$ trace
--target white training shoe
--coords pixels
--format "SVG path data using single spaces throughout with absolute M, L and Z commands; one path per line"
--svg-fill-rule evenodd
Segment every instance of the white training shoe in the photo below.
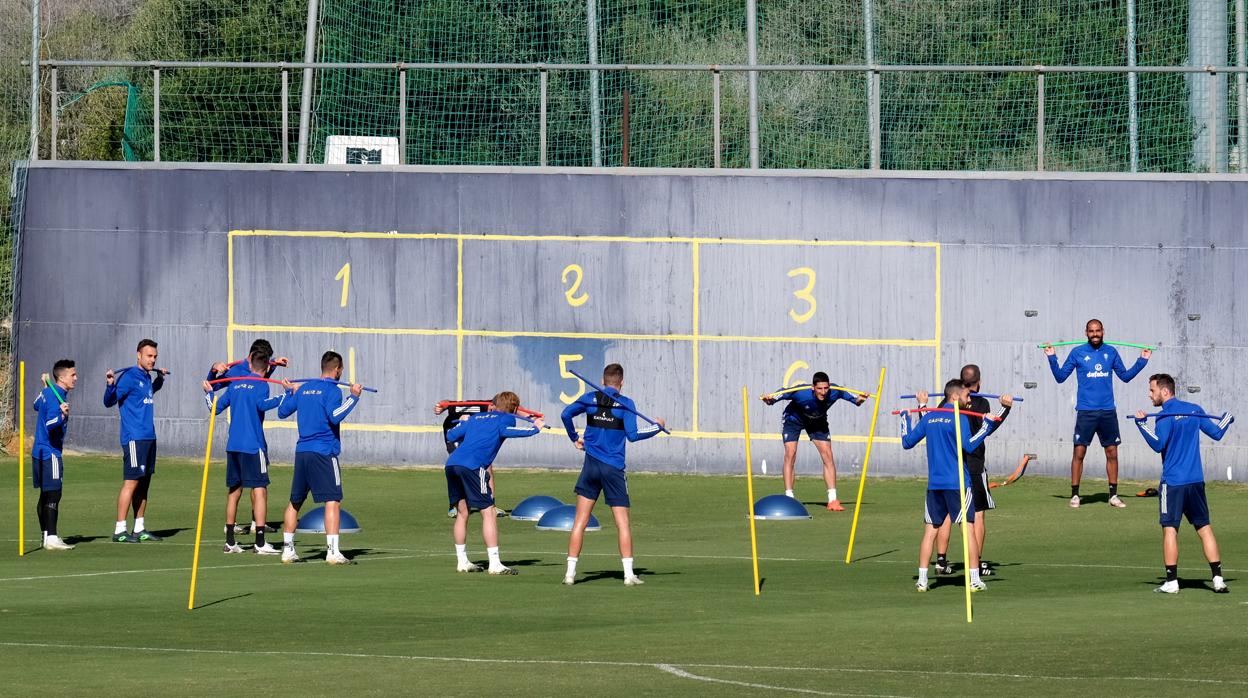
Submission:
M 353 564 L 351 560 L 344 555 L 339 551 L 332 552 L 327 552 L 326 557 L 326 563 L 332 565 L 344 565 Z
M 1079 495 L 1075 495 L 1070 498 L 1069 505 L 1072 508 L 1079 508 L 1081 500 Z
M 450 518 L 457 518 L 457 509 L 454 507 L 450 507 L 446 515 Z
M 488 573 L 490 575 L 503 575 L 507 576 L 514 575 L 518 575 L 518 571 L 512 568 L 500 565 L 501 566 L 489 568 Z
M 644 584 L 643 580 L 639 576 L 635 575 L 629 575 L 624 577 L 624 586 L 639 586 Z
M 293 546 L 288 546 L 284 545 L 281 554 L 281 562 L 284 564 L 296 563 L 300 561 L 300 559 Z
M 56 535 L 48 535 L 45 539 L 42 547 L 46 550 L 53 550 L 57 551 L 72 550 L 75 546 L 66 543 Z
M 1117 496 L 1119 495 L 1115 495 L 1110 497 L 1108 501 L 1109 505 L 1114 508 L 1126 508 L 1126 504 Z
M 465 562 L 461 563 L 457 563 L 456 571 L 460 573 L 478 573 L 483 571 L 483 567 L 471 562 Z
M 1155 592 L 1170 594 L 1175 594 L 1179 593 L 1180 588 L 1177 580 L 1170 580 L 1155 588 Z
M 253 546 L 254 552 L 259 555 L 277 555 L 282 553 L 267 542 L 263 545 L 259 546 Z
M 917 592 L 927 592 L 930 587 L 928 582 L 922 581 L 916 581 L 915 588 Z
M 240 545 L 236 544 L 231 544 L 227 542 L 223 547 L 223 552 L 227 554 L 242 553 L 243 549 Z
M 1213 587 L 1213 591 L 1216 593 L 1229 593 L 1229 588 L 1222 576 L 1214 576 L 1212 581 Z
M 567 586 L 571 586 L 575 584 L 575 575 L 566 575 L 563 579 L 562 584 Z
M 972 581 L 970 584 L 970 588 L 972 592 L 981 592 L 987 590 L 987 585 L 982 581 Z
M 953 573 L 953 569 L 951 564 L 947 561 L 942 565 L 938 560 L 934 565 L 934 569 L 938 574 L 949 575 Z

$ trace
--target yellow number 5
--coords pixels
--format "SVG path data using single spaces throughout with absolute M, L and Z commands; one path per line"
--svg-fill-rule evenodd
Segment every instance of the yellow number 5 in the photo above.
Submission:
M 808 307 L 805 311 L 799 314 L 794 309 L 790 309 L 788 313 L 791 319 L 800 324 L 807 322 L 814 315 L 817 305 L 816 300 L 811 294 L 816 281 L 816 272 L 810 267 L 801 267 L 790 270 L 787 275 L 790 278 L 804 276 L 808 279 L 805 287 L 792 293 L 796 298 L 807 303 Z
M 559 396 L 560 400 L 565 404 L 570 404 L 577 400 L 585 391 L 586 387 L 583 381 L 572 374 L 569 370 L 568 364 L 574 362 L 583 360 L 583 355 L 576 354 L 566 355 L 561 354 L 558 358 L 561 377 L 574 380 L 578 383 L 578 390 L 571 396 L 561 392 Z
M 346 262 L 340 269 L 333 280 L 342 280 L 342 286 L 340 304 L 344 309 L 347 305 L 350 279 L 350 263 Z
M 582 267 L 576 264 L 571 264 L 562 269 L 561 280 L 566 284 L 570 275 L 574 277 L 571 286 L 565 290 L 565 296 L 569 305 L 573 307 L 578 307 L 584 304 L 588 301 L 589 297 L 587 293 L 578 293 L 584 274 Z

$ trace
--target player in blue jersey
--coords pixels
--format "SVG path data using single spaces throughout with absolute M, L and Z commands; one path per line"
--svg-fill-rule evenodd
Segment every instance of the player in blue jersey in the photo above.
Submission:
M 119 373 L 109 370 L 106 374 L 107 383 L 103 399 L 104 407 L 118 406 L 120 417 L 120 441 L 123 453 L 123 482 L 117 502 L 117 518 L 112 541 L 119 542 L 161 541 L 160 537 L 145 528 L 145 515 L 152 476 L 155 472 L 157 444 L 154 423 L 154 394 L 162 388 L 167 370 L 154 368 L 159 353 L 157 343 L 150 339 L 142 339 L 137 346 L 136 366 L 126 368 Z M 127 532 L 127 516 L 132 507 L 134 514 L 133 532 Z M 157 377 L 150 378 L 154 370 Z
M 927 439 L 928 481 L 926 496 L 924 533 L 920 546 L 917 591 L 928 591 L 928 565 L 939 529 L 947 519 L 958 524 L 963 518 L 962 499 L 966 503 L 965 515 L 968 523 L 974 523 L 975 512 L 970 473 L 964 469 L 959 483 L 957 424 L 951 412 L 932 412 L 922 413 L 916 424 L 911 424 L 908 412 L 901 413 L 901 436 L 903 449 L 910 449 Z M 959 415 L 963 456 L 973 453 L 999 425 L 999 416 L 987 415 L 978 430 L 972 432 L 968 414 Z M 961 408 L 970 408 L 970 389 L 959 379 L 952 379 L 945 385 L 944 402 L 951 406 L 956 400 Z M 968 566 L 972 591 L 982 591 L 987 588 L 980 578 L 977 543 L 974 534 L 967 537 L 969 556 Z M 999 400 L 1004 409 L 1013 404 L 1011 396 L 1003 395 Z M 917 394 L 920 406 L 926 406 L 928 395 L 921 392 Z
M 74 360 L 62 359 L 55 362 L 51 376 L 44 374 L 44 388 L 35 399 L 33 405 L 37 418 L 34 443 L 31 454 L 33 486 L 40 491 L 37 507 L 37 513 L 43 536 L 42 547 L 47 550 L 61 551 L 75 548 L 58 537 L 57 527 L 64 475 L 64 464 L 62 455 L 63 443 L 68 430 L 70 407 L 68 402 L 69 392 L 76 386 L 77 374 Z
M 294 393 L 285 396 L 278 408 L 279 418 L 285 418 L 297 412 L 298 440 L 295 453 L 295 469 L 292 481 L 290 501 L 284 516 L 282 563 L 293 563 L 299 560 L 294 547 L 294 535 L 298 520 L 298 512 L 310 492 L 315 503 L 323 503 L 327 550 L 325 561 L 333 566 L 352 562 L 339 551 L 340 506 L 343 496 L 339 455 L 341 451 L 340 424 L 358 404 L 362 391 L 362 385 L 353 384 L 345 401 L 337 382 L 341 378 L 343 363 L 342 355 L 328 350 L 321 358 L 321 378 L 303 383 Z
M 1178 555 L 1177 531 L 1184 515 L 1195 529 L 1201 541 L 1205 557 L 1211 569 L 1213 591 L 1225 594 L 1229 589 L 1223 578 L 1219 551 L 1212 527 L 1205 493 L 1203 468 L 1200 453 L 1200 436 L 1202 432 L 1215 440 L 1221 440 L 1234 419 L 1229 413 L 1218 419 L 1176 415 L 1207 414 L 1199 405 L 1175 399 L 1175 380 L 1168 374 L 1150 375 L 1149 396 L 1152 404 L 1161 408 L 1161 415 L 1176 414 L 1171 417 L 1159 416 L 1151 424 L 1142 410 L 1135 413 L 1136 426 L 1150 447 L 1162 455 L 1162 470 L 1159 487 L 1160 524 L 1163 532 L 1163 557 L 1165 568 L 1165 582 L 1155 591 L 1172 594 L 1180 589 L 1177 575 Z
M 812 376 L 811 387 L 791 392 L 779 391 L 761 398 L 766 404 L 772 405 L 781 400 L 788 401 L 783 414 L 783 478 L 786 496 L 794 498 L 795 465 L 797 445 L 801 432 L 805 430 L 811 442 L 815 445 L 823 464 L 823 475 L 827 489 L 827 511 L 844 511 L 836 491 L 836 468 L 830 440 L 830 429 L 827 419 L 828 410 L 839 400 L 845 400 L 857 406 L 865 402 L 866 396 L 858 396 L 839 389 L 833 391 L 827 373 L 817 372 Z
M 1095 434 L 1105 451 L 1107 475 L 1109 483 L 1109 504 L 1116 508 L 1125 508 L 1125 504 L 1117 495 L 1118 473 L 1118 445 L 1121 440 L 1113 393 L 1113 375 L 1117 374 L 1123 382 L 1129 382 L 1143 369 L 1151 355 L 1151 350 L 1143 350 L 1139 359 L 1128 370 L 1115 347 L 1104 343 L 1104 330 L 1102 322 L 1094 318 L 1086 323 L 1084 332 L 1089 342 L 1072 348 L 1065 361 L 1059 366 L 1054 347 L 1045 345 L 1044 349 L 1053 375 L 1059 384 L 1064 382 L 1072 373 L 1076 373 L 1077 383 L 1076 422 L 1073 441 L 1074 445 L 1071 467 L 1071 508 L 1079 508 L 1081 500 L 1079 490 L 1085 456 Z
M 237 511 L 243 488 L 250 488 L 255 538 L 254 552 L 264 555 L 275 555 L 280 552 L 265 541 L 267 505 L 267 490 L 270 480 L 268 472 L 269 460 L 263 426 L 265 413 L 279 406 L 287 393 L 270 396 L 269 383 L 259 380 L 269 368 L 269 354 L 262 348 L 253 351 L 248 360 L 248 375 L 235 375 L 239 379 L 226 384 L 226 389 L 216 400 L 216 411 L 219 415 L 228 408 L 231 412 L 227 450 L 226 484 L 227 492 L 224 553 L 241 553 L 244 549 L 235 540 Z M 211 410 L 213 402 L 212 393 L 215 386 L 207 381 L 203 383 L 206 404 Z M 293 392 L 296 386 L 288 382 L 284 384 L 288 392 Z
M 661 432 L 665 420 L 657 419 L 657 424 L 638 428 L 635 405 L 632 400 L 620 394 L 625 372 L 620 364 L 613 363 L 605 367 L 602 380 L 605 392 L 587 392 L 563 411 L 561 418 L 569 437 L 577 448 L 585 452 L 583 467 L 575 489 L 577 496 L 576 513 L 570 539 L 564 585 L 574 585 L 577 564 L 583 543 L 584 533 L 599 495 L 605 492 L 605 501 L 611 509 L 617 528 L 618 543 L 626 586 L 636 586 L 644 583 L 635 573 L 629 514 L 630 501 L 625 470 L 625 444 L 650 438 Z M 584 436 L 578 435 L 573 419 L 580 414 L 587 414 Z
M 530 423 L 514 416 L 521 400 L 515 393 L 504 391 L 495 395 L 487 412 L 462 416 L 461 421 L 446 433 L 446 442 L 459 444 L 448 457 L 445 469 L 449 504 L 457 510 L 453 533 L 458 572 L 480 572 L 481 568 L 469 560 L 466 547 L 468 517 L 473 509 L 481 511 L 483 537 L 487 550 L 489 575 L 515 575 L 517 571 L 502 564 L 498 548 L 498 530 L 493 491 L 493 463 L 505 439 L 530 437 L 539 433 L 544 424 L 542 418 Z

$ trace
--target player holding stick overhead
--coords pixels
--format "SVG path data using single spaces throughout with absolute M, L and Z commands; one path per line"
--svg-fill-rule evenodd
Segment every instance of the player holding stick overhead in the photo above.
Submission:
M 120 441 L 123 453 L 123 483 L 117 500 L 117 519 L 112 541 L 119 542 L 161 541 L 160 537 L 146 530 L 145 515 L 151 480 L 155 470 L 157 445 L 154 424 L 154 394 L 162 388 L 167 370 L 155 368 L 158 352 L 158 344 L 150 339 L 142 339 L 137 346 L 136 365 L 115 373 L 110 369 L 106 374 L 107 383 L 102 402 L 107 409 L 117 405 L 120 413 Z M 132 507 L 134 512 L 133 533 L 127 531 L 127 514 Z M 151 371 L 157 371 L 155 380 L 150 377 Z
M 859 407 L 866 399 L 867 395 L 855 395 L 843 389 L 832 389 L 828 375 L 822 371 L 814 373 L 810 388 L 786 392 L 782 390 L 762 397 L 764 403 L 772 405 L 781 400 L 789 401 L 783 412 L 783 478 L 786 496 L 794 498 L 795 465 L 797 444 L 803 429 L 814 444 L 823 463 L 823 475 L 827 489 L 827 511 L 844 511 L 836 492 L 836 467 L 830 441 L 830 429 L 827 419 L 827 414 L 832 405 L 839 400 L 846 400 Z
M 531 422 L 514 416 L 521 402 L 515 393 L 504 391 L 495 395 L 487 412 L 474 415 L 463 415 L 460 422 L 446 434 L 447 443 L 459 443 L 448 458 L 445 469 L 449 504 L 457 510 L 453 533 L 458 572 L 480 572 L 481 568 L 469 560 L 466 547 L 467 525 L 471 509 L 481 511 L 483 538 L 487 549 L 488 573 L 492 575 L 513 575 L 518 573 L 501 563 L 498 547 L 498 527 L 493 494 L 493 463 L 505 439 L 530 437 L 539 433 L 545 424 L 541 418 Z
M 349 564 L 350 560 L 339 551 L 340 506 L 343 495 L 340 465 L 337 456 L 341 453 L 340 424 L 358 404 L 363 388 L 360 384 L 351 384 L 349 396 L 344 400 L 338 382 L 344 369 L 341 354 L 328 350 L 321 358 L 321 378 L 302 383 L 295 392 L 286 394 L 278 408 L 278 416 L 283 419 L 298 411 L 297 423 L 299 436 L 295 453 L 295 469 L 292 481 L 290 500 L 284 515 L 282 563 L 293 563 L 299 560 L 294 547 L 294 535 L 298 520 L 298 513 L 310 491 L 315 503 L 323 503 L 326 535 L 326 563 L 333 565 Z
M 1163 532 L 1163 557 L 1165 568 L 1165 581 L 1156 591 L 1175 595 L 1180 589 L 1177 575 L 1178 555 L 1177 531 L 1185 515 L 1201 540 L 1205 557 L 1210 567 L 1214 592 L 1227 593 L 1229 589 L 1223 578 L 1219 550 L 1211 525 L 1205 492 L 1203 470 L 1200 452 L 1200 436 L 1202 432 L 1215 440 L 1221 440 L 1234 419 L 1229 413 L 1218 419 L 1191 415 L 1206 413 L 1199 405 L 1178 400 L 1174 397 L 1175 383 L 1169 374 L 1150 375 L 1149 396 L 1152 404 L 1162 408 L 1154 424 L 1150 424 L 1145 413 L 1138 410 L 1135 415 L 1136 426 L 1150 447 L 1162 455 L 1162 470 L 1159 487 L 1160 524 Z
M 561 418 L 569 437 L 577 448 L 585 452 L 584 464 L 575 488 L 577 496 L 576 513 L 570 538 L 566 572 L 562 583 L 569 586 L 575 583 L 576 568 L 586 528 L 599 494 L 605 492 L 606 503 L 611 509 L 617 527 L 618 543 L 626 586 L 635 586 L 644 583 L 635 573 L 629 514 L 630 501 L 625 470 L 625 442 L 635 442 L 656 436 L 665 427 L 663 418 L 638 429 L 635 403 L 620 393 L 625 372 L 620 364 L 614 363 L 604 367 L 602 391 L 587 392 L 563 411 Z M 579 436 L 572 419 L 581 414 L 588 414 L 584 436 Z
M 1130 369 L 1126 368 L 1115 347 L 1105 344 L 1103 323 L 1096 319 L 1090 319 L 1085 326 L 1086 344 L 1073 347 L 1064 362 L 1059 366 L 1054 348 L 1050 345 L 1043 346 L 1051 371 L 1058 383 L 1064 382 L 1072 372 L 1077 372 L 1077 415 L 1073 441 L 1074 445 L 1071 468 L 1071 508 L 1078 508 L 1081 502 L 1079 491 L 1085 455 L 1095 433 L 1104 449 L 1109 489 L 1109 504 L 1116 508 L 1125 508 L 1125 504 L 1117 495 L 1118 473 L 1118 445 L 1121 441 L 1113 394 L 1113 375 L 1117 374 L 1124 383 L 1129 382 L 1143 369 L 1151 355 L 1151 350 L 1143 349 L 1139 358 Z
M 944 521 L 961 522 L 963 514 L 959 489 L 965 489 L 966 508 L 965 515 L 969 524 L 974 522 L 975 510 L 968 472 L 959 484 L 957 427 L 952 413 L 945 412 L 929 412 L 921 416 L 916 424 L 911 425 L 907 411 L 901 411 L 901 445 L 908 450 L 927 439 L 928 480 L 924 518 L 926 524 L 920 546 L 917 591 L 928 591 L 928 565 L 937 534 Z M 969 414 L 957 415 L 961 421 L 963 453 L 973 453 L 999 425 L 999 416 L 986 415 L 982 424 L 974 433 L 970 429 Z M 968 538 L 970 584 L 973 591 L 984 591 L 986 587 L 980 578 L 977 544 L 973 535 Z M 969 388 L 959 379 L 952 379 L 945 385 L 944 402 L 957 401 L 960 407 L 969 408 Z M 999 398 L 1003 408 L 1008 408 L 1013 402 L 1008 394 Z M 927 404 L 927 393 L 918 393 L 919 404 Z
M 34 443 L 31 454 L 33 486 L 40 491 L 37 507 L 37 513 L 43 535 L 42 547 L 46 550 L 63 551 L 75 548 L 58 537 L 57 527 L 63 482 L 64 464 L 62 455 L 63 441 L 68 429 L 70 407 L 67 401 L 68 393 L 76 386 L 77 374 L 74 361 L 62 358 L 55 363 L 50 378 L 46 373 L 42 376 L 44 388 L 34 401 L 33 406 L 38 415 Z

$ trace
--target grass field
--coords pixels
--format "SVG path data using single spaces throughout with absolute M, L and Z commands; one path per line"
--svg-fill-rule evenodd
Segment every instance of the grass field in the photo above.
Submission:
M 567 536 L 506 519 L 501 522 L 502 557 L 522 573 L 513 578 L 455 574 L 442 471 L 358 468 L 345 471 L 346 508 L 358 517 L 365 531 L 344 538 L 343 549 L 360 564 L 334 568 L 320 562 L 324 536 L 300 535 L 299 552 L 313 561 L 283 567 L 275 558 L 220 553 L 223 495 L 220 464 L 214 464 L 202 551 L 197 610 L 186 610 L 200 472 L 193 462 L 163 459 L 154 486 L 148 526 L 170 532 L 166 542 L 126 545 L 109 542 L 120 466 L 115 458 L 70 457 L 60 529 L 63 537 L 81 538 L 74 552 L 16 554 L 13 480 L 4 496 L 4 553 L 0 560 L 0 694 L 190 695 L 273 694 L 661 694 L 738 695 L 790 692 L 824 695 L 1246 695 L 1248 683 L 1248 487 L 1210 484 L 1209 499 L 1232 594 L 1215 596 L 1207 587 L 1209 572 L 1190 527 L 1180 530 L 1182 594 L 1153 594 L 1161 571 L 1156 499 L 1128 499 L 1128 510 L 1112 510 L 1100 494 L 1078 511 L 1067 508 L 1068 487 L 1060 480 L 1029 478 L 995 492 L 1000 509 L 990 515 L 987 558 L 1000 563 L 987 592 L 974 595 L 975 623 L 965 623 L 961 574 L 944 579 L 926 595 L 913 590 L 924 486 L 918 479 L 870 481 L 852 566 L 843 563 L 851 518 L 812 506 L 812 522 L 759 522 L 763 594 L 752 596 L 743 478 L 632 474 L 637 561 L 646 585 L 623 587 L 609 509 L 598 512 L 604 530 L 588 535 L 576 587 L 561 586 Z M 551 494 L 569 502 L 574 473 L 500 470 L 499 501 L 507 509 L 529 494 Z M 282 503 L 292 470 L 273 468 L 275 500 Z M 823 491 L 817 477 L 798 481 L 798 494 L 813 502 Z M 27 490 L 27 550 L 38 542 L 31 491 Z M 473 559 L 485 559 L 475 518 L 468 539 Z M 761 495 L 779 490 L 775 477 L 757 483 Z M 1103 483 L 1086 482 L 1084 493 L 1104 492 Z

